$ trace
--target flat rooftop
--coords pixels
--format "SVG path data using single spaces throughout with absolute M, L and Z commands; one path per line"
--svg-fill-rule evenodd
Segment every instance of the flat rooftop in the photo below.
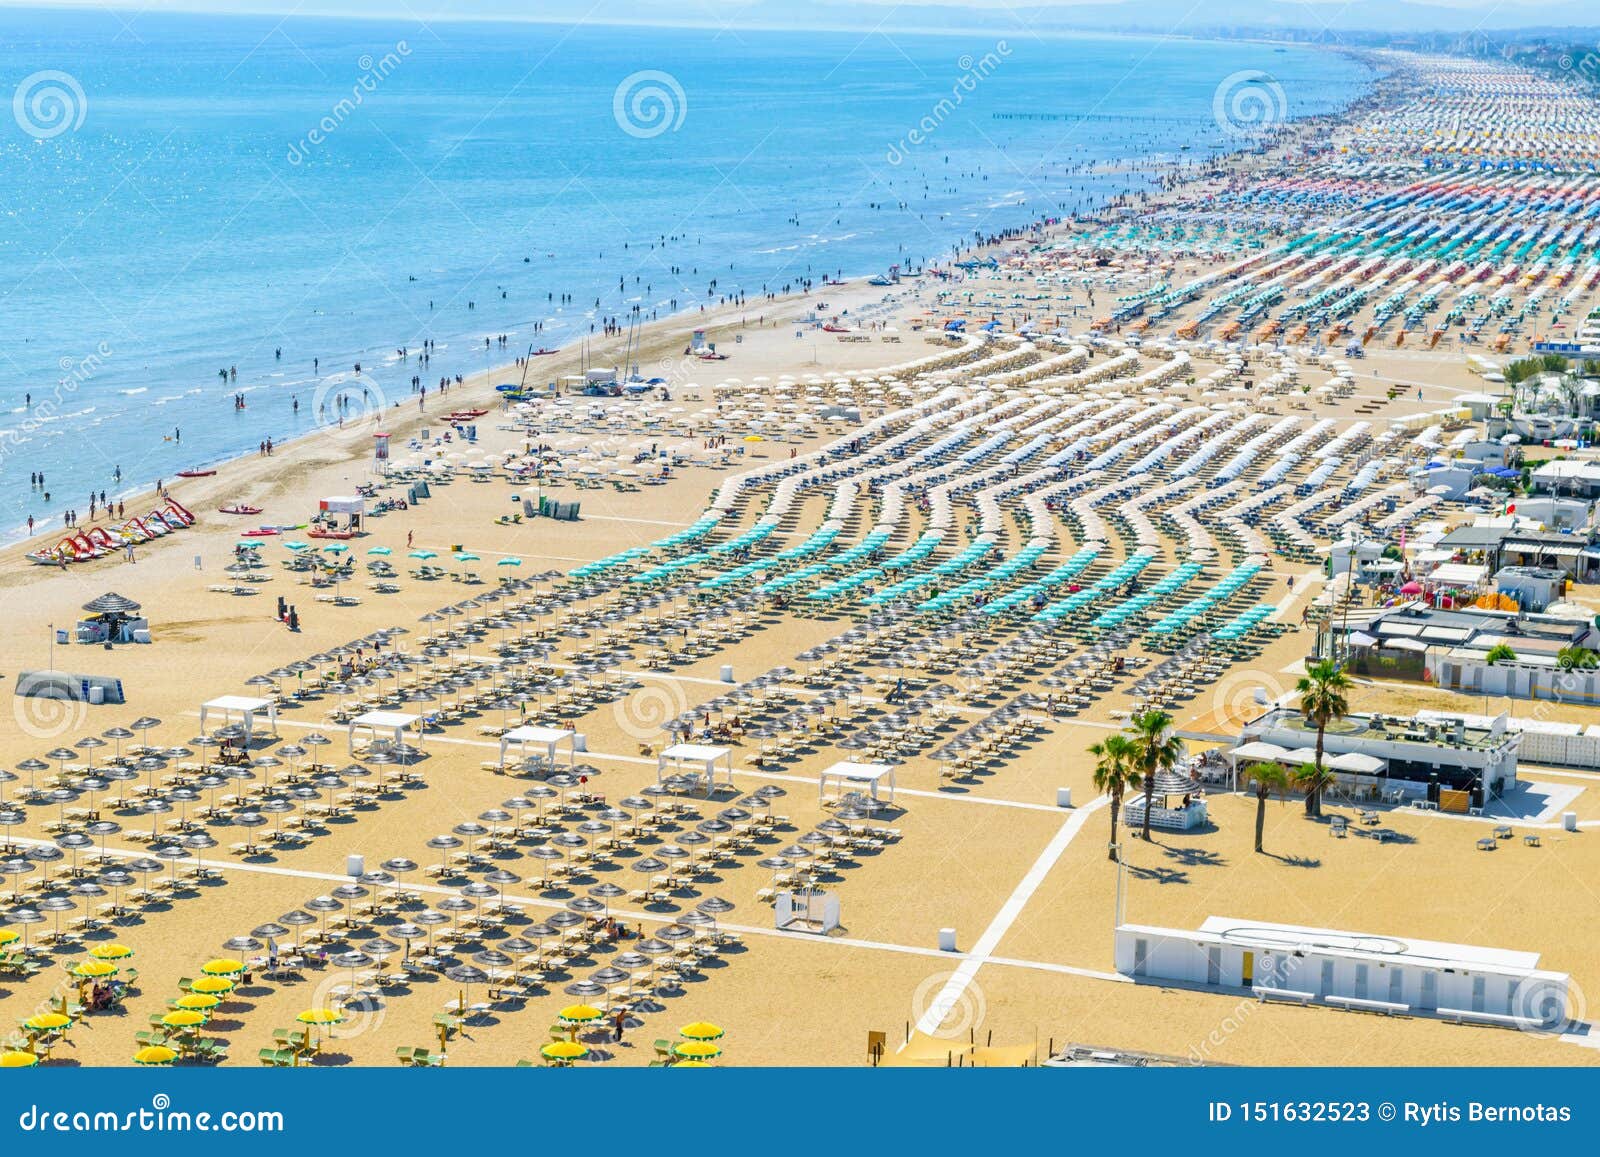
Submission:
M 1469 716 L 1462 738 L 1456 737 L 1453 718 L 1440 717 L 1429 720 L 1358 714 L 1352 714 L 1329 723 L 1325 729 L 1328 736 L 1390 743 L 1409 742 L 1443 745 L 1450 748 L 1480 751 L 1495 751 L 1507 741 L 1507 734 L 1472 724 Z M 1304 734 L 1307 746 L 1315 742 L 1316 727 L 1295 709 L 1278 708 L 1247 725 L 1246 731 L 1264 726 Z M 1427 729 L 1430 723 L 1436 728 L 1431 736 Z
M 1198 931 L 1252 947 L 1289 951 L 1305 948 L 1370 959 L 1381 958 L 1388 962 L 1426 966 L 1455 966 L 1489 968 L 1501 971 L 1522 972 L 1537 970 L 1540 954 L 1497 948 L 1292 925 L 1212 915 L 1203 922 Z

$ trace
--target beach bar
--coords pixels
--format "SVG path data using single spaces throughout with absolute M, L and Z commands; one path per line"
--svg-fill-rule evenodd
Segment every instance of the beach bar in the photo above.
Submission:
M 1538 953 L 1417 940 L 1213 916 L 1193 931 L 1123 923 L 1115 932 L 1116 971 L 1139 980 L 1177 982 L 1203 988 L 1248 990 L 1263 999 L 1394 1015 L 1429 1015 L 1461 1022 L 1550 1031 L 1568 1023 L 1569 975 L 1540 969 Z

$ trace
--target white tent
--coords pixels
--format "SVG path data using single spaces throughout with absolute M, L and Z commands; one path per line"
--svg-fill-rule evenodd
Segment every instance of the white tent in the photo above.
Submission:
M 694 744 L 675 744 L 664 749 L 658 756 L 658 785 L 668 774 L 682 774 L 682 764 L 698 764 L 702 770 L 693 774 L 695 778 L 703 777 L 705 793 L 708 797 L 715 792 L 718 763 L 722 763 L 726 786 L 732 788 L 732 771 L 731 748 Z M 668 769 L 669 762 L 673 767 L 670 773 Z
M 866 784 L 872 799 L 881 801 L 878 791 L 880 784 L 887 781 L 889 794 L 887 803 L 894 803 L 895 781 L 895 769 L 893 765 L 887 764 L 840 761 L 819 773 L 819 799 L 824 797 L 830 782 L 838 785 L 842 791 L 845 784 Z
M 350 720 L 348 727 L 348 741 L 351 752 L 355 750 L 357 728 L 369 730 L 375 741 L 380 731 L 391 731 L 394 743 L 398 746 L 404 742 L 405 731 L 421 719 L 419 715 L 399 712 L 379 711 L 368 711 Z M 417 735 L 420 739 L 420 728 Z
M 206 731 L 206 719 L 210 712 L 221 712 L 225 723 L 231 723 L 235 712 L 239 715 L 247 747 L 251 738 L 256 717 L 265 714 L 275 737 L 277 733 L 276 706 L 268 699 L 234 695 L 227 695 L 202 703 L 200 711 L 200 729 L 203 735 Z
M 528 744 L 544 746 L 549 761 L 554 765 L 558 745 L 565 741 L 568 747 L 570 767 L 575 764 L 575 731 L 567 729 L 526 725 L 509 730 L 500 739 L 500 765 L 504 767 L 509 745 L 516 742 L 521 748 L 525 759 Z

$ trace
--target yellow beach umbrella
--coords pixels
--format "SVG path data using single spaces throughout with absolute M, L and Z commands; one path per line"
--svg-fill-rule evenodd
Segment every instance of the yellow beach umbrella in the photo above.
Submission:
M 680 1028 L 679 1032 L 681 1036 L 693 1040 L 713 1040 L 724 1036 L 724 1030 L 719 1026 L 709 1022 L 694 1022 Z
M 36 1031 L 50 1031 L 67 1027 L 72 1023 L 70 1018 L 62 1013 L 54 1012 L 45 1012 L 33 1016 L 23 1021 L 24 1027 Z
M 88 955 L 97 960 L 112 961 L 124 959 L 133 956 L 133 949 L 123 944 L 115 942 L 107 944 L 97 945 L 89 950 Z
M 174 1003 L 179 1009 L 208 1012 L 216 1008 L 221 1002 L 219 998 L 211 995 L 191 993 L 177 999 Z
M 166 1046 L 150 1045 L 140 1049 L 133 1055 L 132 1059 L 135 1064 L 147 1066 L 162 1066 L 171 1064 L 178 1055 L 176 1051 Z
M 169 1027 L 180 1028 L 191 1028 L 204 1024 L 208 1018 L 206 1014 L 197 1010 L 187 1009 L 177 1009 L 163 1016 L 161 1023 Z
M 0 1053 L 0 1067 L 33 1067 L 39 1063 L 39 1057 L 33 1053 L 17 1050 Z
M 587 1023 L 601 1019 L 604 1015 L 603 1011 L 593 1006 L 585 1004 L 577 1004 L 563 1009 L 557 1014 L 560 1020 L 571 1023 Z
M 82 961 L 73 966 L 70 971 L 73 976 L 83 979 L 99 979 L 114 975 L 119 971 L 116 966 L 108 962 L 99 960 Z
M 329 1008 L 313 1008 L 301 1012 L 296 1018 L 298 1022 L 308 1025 L 336 1025 L 344 1022 L 346 1018 L 342 1012 Z
M 673 1051 L 680 1057 L 702 1060 L 714 1058 L 721 1055 L 722 1050 L 717 1046 L 707 1041 L 686 1041 L 675 1046 Z
M 0 929 L 0 946 L 8 945 L 20 939 L 20 934 L 13 929 L 8 928 Z
M 544 1045 L 541 1049 L 541 1055 L 551 1060 L 570 1061 L 580 1059 L 588 1054 L 588 1049 L 581 1044 L 571 1041 L 556 1041 Z
M 695 1067 L 713 1067 L 704 1061 L 690 1060 L 681 1060 L 670 1066 L 674 1068 Z
M 225 958 L 209 960 L 201 966 L 201 972 L 209 976 L 231 976 L 239 974 L 245 971 L 245 966 L 241 961 Z
M 204 976 L 193 981 L 189 987 L 191 992 L 216 995 L 224 995 L 230 993 L 236 985 L 233 981 L 224 977 L 216 976 Z

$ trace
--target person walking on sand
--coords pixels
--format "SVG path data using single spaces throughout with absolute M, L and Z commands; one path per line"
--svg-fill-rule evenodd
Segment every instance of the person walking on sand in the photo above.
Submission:
M 408 530 L 407 535 L 407 546 L 408 550 L 412 547 L 413 541 L 414 531 Z
M 618 1008 L 613 1015 L 613 1043 L 621 1043 L 624 1033 L 626 1017 L 626 1012 L 623 1008 Z

